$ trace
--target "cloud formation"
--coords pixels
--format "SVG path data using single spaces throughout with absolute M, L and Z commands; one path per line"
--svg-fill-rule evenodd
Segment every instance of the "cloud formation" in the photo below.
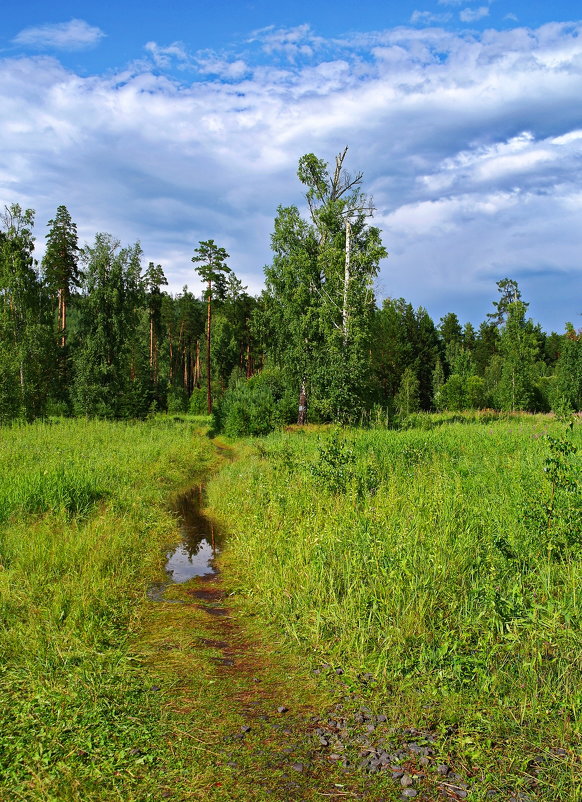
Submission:
M 534 29 L 456 33 L 437 28 L 405 27 L 323 41 L 308 28 L 255 32 L 251 43 L 230 53 L 190 53 L 183 43 L 146 45 L 147 58 L 115 74 L 81 77 L 47 56 L 0 60 L 0 203 L 15 201 L 38 209 L 38 237 L 60 203 L 66 203 L 85 240 L 106 229 L 126 242 L 141 239 L 146 259 L 164 264 L 174 292 L 186 283 L 199 290 L 189 259 L 198 240 L 213 238 L 232 254 L 231 265 L 253 292 L 262 286 L 262 266 L 270 260 L 269 239 L 277 204 L 302 204 L 302 189 L 296 177 L 297 159 L 308 151 L 330 160 L 348 143 L 350 168 L 364 170 L 365 188 L 373 194 L 390 257 L 381 271 L 379 294 L 404 297 L 427 308 L 436 318 L 454 309 L 463 319 L 482 320 L 496 294 L 495 281 L 507 275 L 520 279 L 533 316 L 548 327 L 560 328 L 579 313 L 582 182 L 582 25 L 561 23 Z M 165 70 L 177 62 L 195 71 L 193 81 L 179 80 Z
M 466 8 L 459 13 L 459 19 L 463 22 L 469 23 L 471 22 L 475 22 L 489 15 L 489 7 L 485 6 L 481 6 L 474 9 L 470 8 Z
M 81 50 L 94 46 L 106 35 L 97 27 L 89 25 L 86 21 L 78 19 L 72 19 L 68 22 L 41 25 L 26 28 L 19 32 L 13 40 L 14 44 L 41 50 L 45 49 L 66 50 L 70 51 Z

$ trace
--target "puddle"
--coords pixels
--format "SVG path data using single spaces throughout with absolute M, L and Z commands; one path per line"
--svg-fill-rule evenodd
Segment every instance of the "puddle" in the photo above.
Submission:
M 179 603 L 187 603 L 182 600 L 168 600 L 164 598 L 164 593 L 170 585 L 183 583 L 195 577 L 210 577 L 218 573 L 213 561 L 220 551 L 222 539 L 214 524 L 200 512 L 204 497 L 203 486 L 199 485 L 178 497 L 172 507 L 178 516 L 181 541 L 177 546 L 167 553 L 165 569 L 169 581 L 152 584 L 146 594 L 151 601 L 163 601 Z
M 203 501 L 203 493 L 202 486 L 198 486 L 178 497 L 174 505 L 174 510 L 178 513 L 182 538 L 182 542 L 168 554 L 165 569 L 173 583 L 183 583 L 195 577 L 212 575 L 216 573 L 216 569 L 213 564 L 213 560 L 220 551 L 221 539 L 213 523 L 199 511 Z

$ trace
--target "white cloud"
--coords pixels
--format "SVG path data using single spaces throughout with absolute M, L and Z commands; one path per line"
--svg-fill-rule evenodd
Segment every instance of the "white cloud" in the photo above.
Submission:
M 479 20 L 485 17 L 489 16 L 489 8 L 486 6 L 481 6 L 475 9 L 467 8 L 459 12 L 459 17 L 462 22 L 474 22 Z
M 271 26 L 254 31 L 248 42 L 260 42 L 263 50 L 266 54 L 280 53 L 285 55 L 292 62 L 301 57 L 311 57 L 326 42 L 323 38 L 315 35 L 310 25 L 304 24 L 289 28 L 278 28 Z
M 89 25 L 86 21 L 72 18 L 69 22 L 40 25 L 23 29 L 13 40 L 15 44 L 36 49 L 80 50 L 95 46 L 106 34 L 97 27 Z
M 440 24 L 445 23 L 451 19 L 452 15 L 448 12 L 442 13 L 435 13 L 427 11 L 414 10 L 409 21 L 413 24 Z
M 186 65 L 190 60 L 183 43 L 179 42 L 175 42 L 168 46 L 163 47 L 159 45 L 154 41 L 150 41 L 144 46 L 154 63 L 159 68 L 167 68 L 177 62 L 179 66 Z
M 552 310 L 542 308 L 542 322 L 557 327 L 575 316 L 576 280 L 580 281 L 580 188 L 582 184 L 582 138 L 578 102 L 582 92 L 582 25 L 564 24 L 531 29 L 456 34 L 444 30 L 406 27 L 312 44 L 312 54 L 305 65 L 297 54 L 282 67 L 275 58 L 264 59 L 265 31 L 254 40 L 260 60 L 242 48 L 232 53 L 189 53 L 186 44 L 147 44 L 150 60 L 118 73 L 83 78 L 47 57 L 0 60 L 0 204 L 13 201 L 38 209 L 38 237 L 42 243 L 45 224 L 60 203 L 66 203 L 84 238 L 106 229 L 126 242 L 140 238 L 148 259 L 164 264 L 175 292 L 186 283 L 198 291 L 190 259 L 195 243 L 213 237 L 232 254 L 231 265 L 254 291 L 260 286 L 262 265 L 270 260 L 269 237 L 277 204 L 302 203 L 302 189 L 295 176 L 298 156 L 311 151 L 330 160 L 348 143 L 350 168 L 364 170 L 366 187 L 374 196 L 390 257 L 382 271 L 385 293 L 425 305 L 436 318 L 461 303 L 467 317 L 481 320 L 495 291 L 495 279 L 525 270 L 539 298 L 555 296 Z M 316 35 L 306 29 L 268 41 L 287 59 L 286 45 L 302 46 Z M 158 73 L 176 62 L 198 69 L 197 81 L 189 83 Z M 554 272 L 545 285 L 544 271 Z M 561 290 L 554 285 L 559 271 Z

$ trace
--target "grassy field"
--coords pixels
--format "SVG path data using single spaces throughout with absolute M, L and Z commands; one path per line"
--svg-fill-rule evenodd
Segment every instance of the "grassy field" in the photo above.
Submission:
M 579 800 L 582 783 L 579 747 L 582 724 L 582 520 L 580 488 L 580 425 L 568 431 L 565 424 L 543 416 L 449 418 L 421 416 L 411 431 L 366 430 L 288 431 L 246 444 L 245 456 L 219 473 L 209 484 L 210 506 L 229 531 L 229 548 L 224 558 L 232 586 L 245 606 L 306 653 L 342 667 L 348 680 L 367 670 L 377 679 L 376 702 L 389 711 L 395 726 L 428 727 L 441 733 L 452 751 L 498 789 L 528 786 L 529 798 Z
M 196 424 L 160 418 L 147 422 L 131 424 L 71 420 L 2 429 L 0 433 L 0 679 L 0 800 L 147 799 L 147 789 L 156 787 L 150 773 L 151 754 L 143 755 L 135 745 L 161 741 L 160 704 L 132 650 L 132 641 L 140 626 L 147 585 L 160 571 L 164 544 L 176 540 L 176 522 L 168 507 L 170 495 L 208 465 L 215 454 L 207 438 L 195 435 Z
M 342 772 L 313 737 L 311 720 L 327 719 L 326 708 L 340 700 L 344 717 L 353 723 L 362 702 L 388 717 L 377 731 L 396 744 L 408 739 L 406 727 L 435 733 L 433 763 L 445 759 L 471 781 L 471 799 L 480 802 L 493 787 L 504 802 L 522 790 L 530 800 L 579 800 L 582 786 L 580 752 L 582 685 L 581 588 L 580 429 L 544 416 L 474 416 L 417 416 L 408 431 L 295 428 L 262 439 L 236 442 L 234 452 L 206 438 L 202 421 L 158 417 L 138 424 L 60 420 L 0 430 L 0 800 L 42 802 L 181 800 L 279 800 L 351 797 L 382 802 L 399 799 L 402 787 L 389 776 Z M 145 590 L 162 575 L 164 547 L 179 537 L 169 499 L 220 465 L 207 484 L 209 512 L 222 523 L 228 546 L 220 556 L 221 573 L 211 583 L 200 578 L 169 589 L 164 602 L 148 602 Z M 432 778 L 419 779 L 422 800 L 441 798 L 434 766 Z M 356 760 L 366 724 L 350 724 L 351 749 Z M 324 661 L 344 671 L 324 670 L 319 678 L 311 672 Z M 299 777 L 292 767 L 297 759 L 307 766 Z

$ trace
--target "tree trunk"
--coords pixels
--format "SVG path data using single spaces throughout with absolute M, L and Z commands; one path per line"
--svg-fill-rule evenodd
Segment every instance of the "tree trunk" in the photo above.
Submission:
M 351 224 L 348 218 L 346 218 L 345 264 L 343 295 L 342 318 L 342 323 L 343 341 L 345 347 L 348 341 L 349 311 L 349 294 L 350 272 L 351 246 Z
M 252 375 L 252 359 L 251 355 L 250 342 L 246 346 L 246 379 L 250 378 Z
M 306 385 L 305 380 L 302 380 L 301 385 L 299 399 L 298 417 L 298 421 L 297 421 L 299 425 L 305 425 L 307 422 L 307 400 Z
M 196 352 L 194 374 L 194 384 L 198 389 L 200 386 L 200 342 L 198 338 L 196 341 Z
M 208 283 L 207 321 L 207 411 L 209 415 L 212 413 L 211 376 L 211 288 L 211 281 L 209 278 Z
M 154 314 L 150 313 L 150 347 L 149 360 L 150 366 L 153 372 L 154 362 L 154 320 L 153 315 Z

